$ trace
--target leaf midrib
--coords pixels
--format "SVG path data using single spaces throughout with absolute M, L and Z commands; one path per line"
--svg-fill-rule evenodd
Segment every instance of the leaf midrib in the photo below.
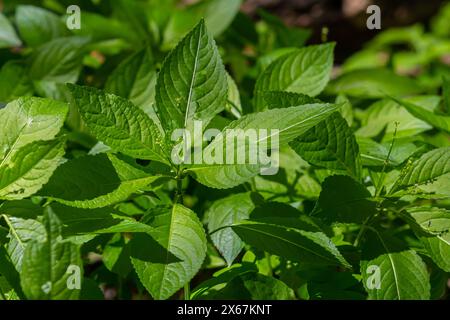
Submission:
M 275 238 L 291 244 L 297 247 L 305 250 L 317 256 L 334 263 L 337 261 L 335 260 L 325 256 L 323 256 L 314 251 L 286 239 L 275 235 L 270 233 L 264 232 L 260 230 L 256 229 L 249 228 L 248 226 L 244 224 L 240 224 L 238 225 L 234 225 L 234 226 L 239 228 L 240 227 L 244 229 L 245 229 L 247 226 L 247 230 L 252 230 L 250 231 L 258 232 L 265 235 L 271 236 Z M 301 233 L 294 231 L 300 235 L 301 235 Z M 313 242 L 317 244 L 317 243 L 313 241 Z
M 189 90 L 187 102 L 185 115 L 184 128 L 186 128 L 187 127 L 188 117 L 190 113 L 190 109 L 192 102 L 192 97 L 194 84 L 196 79 L 198 64 L 198 58 L 200 50 L 200 46 L 202 34 L 202 28 L 199 28 L 199 32 L 197 46 L 195 54 L 195 57 L 193 73 L 191 79 L 190 85 L 189 86 Z M 194 112 L 195 114 L 195 109 Z

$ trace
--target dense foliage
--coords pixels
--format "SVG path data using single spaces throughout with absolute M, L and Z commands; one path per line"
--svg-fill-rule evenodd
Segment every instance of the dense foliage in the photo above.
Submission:
M 121 1 L 81 1 L 81 29 L 68 29 L 65 1 L 33 1 L 34 6 L 8 0 L 0 17 L 0 299 L 170 299 L 445 299 L 450 266 L 450 5 L 444 6 L 428 28 L 418 25 L 385 31 L 338 67 L 333 62 L 334 42 L 306 46 L 311 31 L 286 27 L 278 18 L 261 11 L 257 23 L 238 11 L 241 0 L 208 0 L 184 7 L 167 0 Z M 171 139 L 178 128 L 185 128 L 199 139 L 194 126 L 202 120 L 202 131 L 212 127 L 222 132 L 191 152 L 230 154 L 223 144 L 230 136 L 228 129 L 278 129 L 278 148 L 265 156 L 279 156 L 279 169 L 275 175 L 261 175 L 263 163 L 176 163 L 172 153 L 178 142 Z M 248 150 L 236 143 L 236 156 Z M 267 135 L 258 138 L 258 142 L 272 143 Z

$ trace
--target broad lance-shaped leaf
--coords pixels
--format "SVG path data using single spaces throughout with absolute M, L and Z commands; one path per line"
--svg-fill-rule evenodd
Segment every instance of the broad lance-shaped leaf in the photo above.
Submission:
M 257 248 L 293 261 L 297 261 L 317 265 L 333 265 L 351 268 L 349 264 L 341 254 L 331 240 L 324 233 L 317 229 L 310 226 L 306 230 L 290 228 L 285 226 L 249 221 L 244 221 L 240 223 L 232 225 L 232 228 L 244 242 Z
M 416 232 L 416 234 L 435 263 L 442 269 L 447 272 L 450 272 L 450 211 L 442 208 L 422 207 L 413 208 L 407 209 L 408 215 L 412 218 L 413 228 Z M 412 221 L 409 218 L 408 221 Z
M 311 164 L 329 169 L 339 173 L 344 173 L 349 175 L 359 181 L 361 173 L 361 163 L 358 144 L 352 131 L 345 120 L 339 113 L 335 112 L 329 117 L 290 143 L 290 146 L 305 160 Z
M 392 141 L 381 144 L 368 138 L 357 138 L 357 142 L 359 146 L 360 150 L 362 164 L 365 166 L 374 166 L 383 167 L 384 165 L 391 166 L 397 166 L 401 164 L 419 150 L 414 143 L 407 141 L 395 141 L 395 145 L 389 154 L 390 146 L 392 145 Z
M 260 274 L 260 273 L 248 271 L 247 272 L 229 279 L 224 283 L 216 287 L 204 292 L 200 295 L 197 294 L 196 298 L 200 299 L 215 300 L 294 300 L 295 296 L 294 291 L 285 283 L 273 277 Z
M 363 245 L 361 267 L 362 280 L 368 294 L 369 299 L 380 300 L 426 300 L 430 298 L 430 281 L 427 267 L 420 257 L 416 252 L 397 243 L 397 239 L 392 238 L 374 229 L 372 229 L 367 232 L 366 240 Z
M 18 272 L 14 266 L 4 246 L 0 246 L 0 271 L 1 277 L 7 281 L 8 285 L 20 299 L 25 299 L 22 289 L 20 285 L 20 276 Z
M 129 100 L 135 105 L 139 107 L 146 112 L 157 125 L 161 126 L 154 107 L 155 99 L 155 90 L 157 75 L 155 60 L 152 53 L 151 48 L 145 48 L 132 55 L 121 63 L 109 76 L 105 85 L 105 91 L 120 96 Z
M 443 95 L 444 111 L 447 113 L 445 114 L 450 114 L 450 76 L 444 76 L 443 78 L 443 82 L 442 89 Z
M 337 110 L 338 106 L 330 104 L 309 104 L 296 107 L 281 109 L 274 109 L 247 115 L 233 122 L 222 131 L 203 151 L 203 155 L 211 155 L 214 161 L 210 164 L 197 164 L 189 167 L 190 174 L 201 183 L 207 186 L 217 188 L 229 188 L 240 184 L 257 175 L 263 167 L 268 167 L 267 163 L 263 165 L 259 159 L 255 164 L 250 162 L 248 158 L 249 154 L 248 149 L 249 145 L 247 134 L 236 136 L 239 131 L 250 134 L 257 133 L 257 141 L 249 141 L 257 144 L 258 153 L 267 153 L 269 146 L 274 143 L 274 136 L 278 137 L 279 146 L 271 146 L 275 148 L 285 146 L 296 137 L 304 133 L 309 129 L 316 125 Z M 243 156 L 247 159 L 241 163 L 236 160 L 228 161 L 228 157 L 234 157 L 238 155 Z M 260 134 L 260 129 L 267 129 L 267 135 Z M 227 142 L 235 136 L 234 145 Z M 278 166 L 272 158 L 272 168 Z M 278 133 L 274 134 L 277 129 Z
M 390 193 L 413 186 L 421 185 L 431 181 L 450 172 L 450 147 L 444 147 L 442 148 L 435 149 L 424 154 L 418 159 L 411 164 L 407 165 L 405 172 L 403 172 L 395 183 Z
M 28 243 L 33 240 L 41 242 L 47 239 L 46 231 L 44 225 L 36 220 L 32 219 L 25 219 L 13 217 L 8 217 L 7 215 L 3 215 L 3 219 L 4 218 L 9 228 L 9 236 L 10 240 L 7 246 L 7 250 L 10 257 L 12 263 L 19 272 L 21 270 L 24 251 Z
M 264 92 L 262 94 L 268 109 L 282 108 L 286 108 L 294 106 L 298 106 L 307 104 L 322 103 L 320 99 L 313 98 L 305 94 L 300 93 L 296 93 L 284 91 L 270 91 Z
M 237 86 L 233 78 L 227 73 L 228 92 L 227 101 L 225 109 L 237 118 L 241 117 L 243 112 L 241 103 L 240 94 Z M 210 125 L 211 127 L 211 122 Z
M 326 178 L 322 184 L 322 190 L 315 208 L 311 214 L 320 218 L 328 222 L 357 223 L 362 223 L 368 217 L 376 213 L 376 203 L 370 200 L 371 196 L 370 192 L 360 183 L 347 176 L 334 175 Z
M 83 52 L 89 40 L 86 38 L 72 36 L 70 37 L 57 38 L 40 46 L 34 50 L 30 58 L 30 66 L 29 71 L 30 77 L 34 80 L 64 83 L 73 83 L 77 80 L 82 67 Z
M 361 168 L 359 149 L 353 133 L 349 127 L 346 120 L 337 112 L 336 112 L 313 128 L 290 143 L 290 146 L 305 160 L 312 164 L 334 170 L 340 173 L 345 173 L 359 180 Z M 276 108 L 283 108 L 315 103 L 321 103 L 321 101 L 303 94 L 277 91 L 264 92 L 264 98 L 269 109 Z
M 40 140 L 52 140 L 60 130 L 63 124 L 68 111 L 67 104 L 61 102 L 48 99 L 31 97 L 23 97 L 9 103 L 4 109 L 0 109 L 0 122 L 2 126 L 0 129 L 0 162 L 6 161 L 20 148 L 32 142 Z
M 154 299 L 166 299 L 170 297 L 193 278 L 200 268 L 206 255 L 206 236 L 203 227 L 196 214 L 187 208 L 179 204 L 175 204 L 172 208 L 158 208 L 151 212 L 144 218 L 150 226 L 155 227 L 155 232 L 148 232 L 156 242 L 148 241 L 148 237 L 136 236 L 133 240 L 139 252 L 132 252 L 132 262 L 139 278 Z
M 61 203 L 71 206 L 82 208 L 95 208 L 104 207 L 125 200 L 132 194 L 146 187 L 159 178 L 158 177 L 145 172 L 138 167 L 123 161 L 111 154 L 99 154 L 94 156 L 87 156 L 74 159 L 67 162 L 58 168 L 50 180 L 41 191 L 39 195 L 51 198 Z
M 226 261 L 228 265 L 232 264 L 234 260 L 240 253 L 244 245 L 242 241 L 231 228 L 219 229 L 233 224 L 249 218 L 250 212 L 254 209 L 254 205 L 248 192 L 239 194 L 232 195 L 214 202 L 213 204 L 208 210 L 206 214 L 208 222 L 208 230 L 211 235 L 211 239 L 214 244 Z
M 15 18 L 21 37 L 26 43 L 28 46 L 33 47 L 47 42 L 51 40 L 68 34 L 69 32 L 62 19 L 52 12 L 42 8 L 30 5 L 19 5 L 16 10 L 16 14 Z
M 52 300 L 60 300 L 77 299 L 80 292 L 79 287 L 83 271 L 83 264 L 79 246 L 69 241 L 61 239 L 61 224 L 57 216 L 48 210 L 43 217 L 43 223 L 45 226 L 47 234 L 47 238 L 45 242 L 34 240 L 30 241 L 25 248 L 22 265 L 21 276 L 21 285 L 28 299 L 37 300 L 51 299 Z
M 30 199 L 23 199 L 21 200 L 16 200 L 4 202 L 0 205 L 0 214 L 5 214 L 11 217 L 14 217 L 26 219 L 34 219 L 43 214 L 43 208 L 39 205 L 35 203 Z
M 114 150 L 136 158 L 153 160 L 168 163 L 163 151 L 163 137 L 157 126 L 144 111 L 134 105 L 129 101 L 121 97 L 90 87 L 85 87 L 67 84 L 68 88 L 72 95 L 74 103 L 77 107 L 85 124 L 96 137 Z
M 25 198 L 34 194 L 41 189 L 44 184 L 48 182 L 53 173 L 63 160 L 65 139 L 57 139 L 52 141 L 42 141 L 31 143 L 21 148 L 10 157 L 4 158 L 0 163 L 0 199 L 12 200 Z
M 413 80 L 407 77 L 400 76 L 387 69 L 379 68 L 373 68 L 369 69 L 364 69 L 356 70 L 345 73 L 329 83 L 324 93 L 333 94 L 344 94 L 353 97 L 376 98 L 382 98 L 389 94 L 392 95 L 407 95 L 421 92 L 422 88 Z
M 361 127 L 355 133 L 356 137 L 375 138 L 383 134 L 383 141 L 388 142 L 392 141 L 395 132 L 396 138 L 404 138 L 413 136 L 432 129 L 431 125 L 415 117 L 403 107 L 391 99 L 383 99 L 375 102 L 365 111 L 361 119 Z M 440 99 L 438 96 L 416 96 L 405 99 L 405 100 L 412 103 L 420 105 L 428 110 L 433 110 L 438 107 Z
M 208 1 L 202 1 L 188 4 L 170 11 L 170 18 L 164 30 L 162 46 L 163 50 L 170 49 L 174 47 L 180 39 L 184 36 L 197 24 L 200 19 L 205 18 L 205 23 L 211 35 L 215 37 L 227 29 L 227 28 L 232 22 L 235 16 L 239 11 L 242 0 L 212 0 Z M 168 9 L 161 8 L 161 3 L 155 3 L 154 6 L 163 11 Z
M 0 102 L 9 102 L 20 97 L 24 96 L 28 96 L 32 95 L 34 91 L 33 84 L 28 74 L 25 63 L 18 61 L 8 61 L 1 67 L 0 72 Z
M 99 234 L 125 232 L 129 233 L 148 232 L 153 230 L 153 228 L 146 224 L 137 221 L 131 217 L 124 215 L 110 207 L 91 209 L 84 209 L 66 206 L 58 203 L 52 203 L 50 209 L 54 213 L 57 215 L 61 222 L 62 226 L 62 236 L 67 237 L 85 234 Z
M 400 100 L 393 98 L 392 99 L 404 107 L 414 116 L 432 125 L 437 128 L 450 132 L 450 116 L 439 115 L 425 109 L 412 103 L 402 100 Z
M 225 108 L 227 93 L 227 76 L 215 43 L 212 37 L 208 34 L 203 19 L 169 54 L 165 60 L 159 74 L 156 86 L 156 97 L 157 111 L 164 129 L 170 134 L 173 130 L 186 128 L 192 130 L 194 120 L 202 120 L 205 128 L 213 117 Z
M 249 262 L 243 262 L 241 263 L 237 263 L 225 268 L 218 271 L 213 274 L 212 278 L 202 282 L 201 284 L 196 287 L 192 289 L 191 300 L 195 300 L 202 299 L 205 295 L 209 295 L 209 292 L 217 286 L 222 286 L 227 283 L 240 276 L 249 273 L 258 273 L 257 265 Z
M 22 44 L 14 29 L 14 28 L 9 20 L 0 12 L 0 48 L 17 47 L 21 45 Z
M 333 62 L 333 55 L 334 43 L 328 43 L 326 44 L 310 46 L 296 50 L 281 57 L 272 63 L 258 78 L 255 87 L 255 101 L 256 109 L 261 111 L 265 109 L 264 92 L 271 91 L 287 91 L 306 94 L 310 96 L 316 96 L 324 89 L 329 80 Z

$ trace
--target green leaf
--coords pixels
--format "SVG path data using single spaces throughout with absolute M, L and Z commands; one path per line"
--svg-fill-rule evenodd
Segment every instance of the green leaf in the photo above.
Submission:
M 64 37 L 55 39 L 40 46 L 34 51 L 30 59 L 30 67 L 29 72 L 30 76 L 33 80 L 50 81 L 61 83 L 73 83 L 77 81 L 82 65 L 83 54 L 89 39 L 78 37 Z
M 130 259 L 131 250 L 129 243 L 120 234 L 116 234 L 108 243 L 104 248 L 102 255 L 102 259 L 107 269 L 123 277 L 127 275 L 132 269 L 132 265 Z
M 296 50 L 281 57 L 273 62 L 258 78 L 255 87 L 255 104 L 257 110 L 264 110 L 265 106 L 263 92 L 270 91 L 287 91 L 306 94 L 313 96 L 318 95 L 325 87 L 329 80 L 333 62 L 333 55 L 334 43 L 328 43 L 326 44 L 309 46 L 301 49 Z
M 250 293 L 250 299 L 255 300 L 294 300 L 295 296 L 294 291 L 287 285 L 283 282 L 273 277 L 266 276 L 256 273 L 239 276 L 248 293 Z
M 244 242 L 257 248 L 290 260 L 317 265 L 339 265 L 347 268 L 351 267 L 328 237 L 323 233 L 313 228 L 308 227 L 306 230 L 296 229 L 283 226 L 249 221 L 244 221 L 231 227 Z
M 18 150 L 29 143 L 41 140 L 49 140 L 53 139 L 63 125 L 68 109 L 67 105 L 61 102 L 48 99 L 29 97 L 23 97 L 7 104 L 5 108 L 0 110 L 0 123 L 2 123 L 0 138 L 0 163 L 6 162 Z
M 14 28 L 8 19 L 0 12 L 0 48 L 18 47 L 22 44 L 15 31 Z
M 355 70 L 360 69 L 367 69 L 381 67 L 385 67 L 389 57 L 389 55 L 383 52 L 379 52 L 375 50 L 365 49 L 356 52 L 346 59 L 342 66 L 342 72 L 344 73 Z
M 30 241 L 45 241 L 47 237 L 45 227 L 41 223 L 36 220 L 30 219 L 25 219 L 13 217 L 9 217 L 3 214 L 3 218 L 4 218 L 9 228 L 9 236 L 10 240 L 7 246 L 7 250 L 12 263 L 16 269 L 20 272 L 22 265 L 24 251 L 26 247 Z
M 19 61 L 9 61 L 4 64 L 0 70 L 0 102 L 9 102 L 22 96 L 28 96 L 32 95 L 34 91 L 32 83 L 28 75 L 28 72 L 25 65 Z
M 155 231 L 148 233 L 157 241 L 154 243 L 146 243 L 144 238 L 138 238 L 131 240 L 137 242 L 137 244 L 145 253 L 143 257 L 133 255 L 132 262 L 140 280 L 151 294 L 153 298 L 159 300 L 169 298 L 177 291 L 192 279 L 199 270 L 202 264 L 206 254 L 206 236 L 203 227 L 195 213 L 180 204 L 176 204 L 171 208 L 159 208 L 149 214 L 147 218 L 149 225 L 155 228 Z M 163 250 L 159 249 L 159 245 Z
M 209 296 L 228 283 L 240 275 L 244 275 L 248 273 L 257 273 L 258 271 L 257 267 L 255 264 L 248 262 L 243 262 L 241 263 L 236 263 L 230 266 L 220 270 L 214 273 L 213 277 L 203 282 L 198 286 L 192 290 L 191 299 L 194 300 L 199 299 L 203 299 Z
M 417 207 L 408 209 L 407 211 L 419 229 L 416 233 L 418 237 L 434 262 L 443 270 L 450 273 L 450 211 L 445 209 L 428 207 Z
M 223 32 L 231 23 L 236 14 L 238 13 L 242 0 L 209 0 L 205 1 L 201 1 L 185 7 L 173 11 L 167 24 L 164 30 L 162 47 L 165 49 L 169 49 L 175 46 L 180 39 L 184 36 L 203 18 L 205 19 L 205 23 L 212 36 L 217 36 Z
M 37 300 L 51 299 L 52 300 L 60 300 L 77 299 L 81 290 L 70 286 L 72 277 L 82 277 L 83 264 L 82 263 L 79 246 L 74 244 L 69 241 L 61 239 L 61 225 L 59 219 L 51 212 L 47 211 L 44 216 L 43 222 L 47 232 L 47 238 L 45 242 L 34 240 L 30 241 L 26 246 L 23 259 L 22 269 L 20 273 L 21 279 L 21 285 L 28 299 Z M 72 268 L 79 268 L 79 273 L 72 273 Z
M 266 42 L 268 42 L 266 50 L 272 51 L 273 47 L 279 47 L 283 48 L 293 46 L 299 47 L 303 47 L 305 43 L 311 35 L 311 30 L 306 29 L 302 29 L 298 27 L 292 28 L 287 27 L 283 21 L 283 20 L 276 16 L 268 13 L 268 12 L 258 8 L 258 14 L 261 18 L 267 25 L 268 30 L 265 30 L 268 34 Z M 271 40 L 271 36 L 275 38 Z
M 391 190 L 391 193 L 412 186 L 419 186 L 427 183 L 433 181 L 433 180 L 450 172 L 450 147 L 444 147 L 442 148 L 435 149 L 424 154 L 418 159 L 411 164 L 407 165 Z
M 125 233 L 136 233 L 153 231 L 153 228 L 143 223 L 137 221 L 130 217 L 124 215 L 111 208 L 84 209 L 66 206 L 58 203 L 53 203 L 50 207 L 53 213 L 57 215 L 61 222 L 62 228 L 62 236 L 65 238 L 78 235 L 89 234 Z
M 368 217 L 376 213 L 376 203 L 370 200 L 371 196 L 370 192 L 361 184 L 347 176 L 335 175 L 326 178 L 322 184 L 322 189 L 315 209 L 312 214 L 328 222 L 361 223 Z
M 345 173 L 359 181 L 361 174 L 361 162 L 358 145 L 352 131 L 345 120 L 339 113 L 336 112 L 305 133 L 294 140 L 289 144 L 293 150 L 297 152 L 303 159 L 314 165 L 326 168 L 338 173 Z
M 450 114 L 450 78 L 448 75 L 447 77 L 443 77 L 443 84 L 442 89 L 443 95 L 444 111 L 447 113 L 445 114 Z
M 157 111 L 164 128 L 169 134 L 174 130 L 186 128 L 191 131 L 193 127 L 193 120 L 202 120 L 204 128 L 215 115 L 222 111 L 226 104 L 227 92 L 227 76 L 215 43 L 213 39 L 207 32 L 203 19 L 169 54 L 166 58 L 159 74 L 156 86 L 156 97 Z
M 229 155 L 229 151 L 226 150 L 227 140 L 231 138 L 237 132 L 228 129 L 241 129 L 245 132 L 249 129 L 256 130 L 263 129 L 267 129 L 268 133 L 266 137 L 261 136 L 258 140 L 258 146 L 269 145 L 268 140 L 274 141 L 269 139 L 271 130 L 279 130 L 279 147 L 285 146 L 292 140 L 314 126 L 327 117 L 337 109 L 337 106 L 329 104 L 309 104 L 296 107 L 292 107 L 283 109 L 274 109 L 262 112 L 247 115 L 233 122 L 227 127 L 203 150 L 203 154 L 210 154 L 217 150 L 222 151 L 222 156 L 213 164 L 196 165 L 189 168 L 190 174 L 201 183 L 207 186 L 217 188 L 230 188 L 238 185 L 257 175 L 264 166 L 259 162 L 252 165 L 248 160 L 243 164 L 239 164 L 236 160 L 231 164 L 226 159 Z M 236 139 L 234 145 L 234 155 L 247 155 L 246 148 L 248 146 L 244 136 Z M 260 152 L 265 152 L 268 150 L 260 150 Z M 277 165 L 275 162 L 270 164 Z
M 431 263 L 430 281 L 431 289 L 431 294 L 430 299 L 433 300 L 437 300 L 441 299 L 446 295 L 447 291 L 448 273 L 440 269 L 435 265 Z
M 274 50 L 272 50 L 258 58 L 257 63 L 257 67 L 260 72 L 258 73 L 260 73 L 266 69 L 273 62 L 284 55 L 289 53 L 294 52 L 299 49 L 296 47 L 292 47 L 288 46 L 290 47 L 279 48 Z
M 235 233 L 231 228 L 227 228 L 216 231 L 220 228 L 234 224 L 249 218 L 250 212 L 253 210 L 254 206 L 249 193 L 241 193 L 232 195 L 214 202 L 206 213 L 208 224 L 208 230 L 211 235 L 211 240 L 224 258 L 229 266 L 230 266 L 241 251 L 244 245 L 240 238 Z
M 408 111 L 410 113 L 414 116 L 428 123 L 437 128 L 450 132 L 450 116 L 439 115 L 429 111 L 421 107 L 409 102 L 392 98 L 395 101 L 399 104 L 405 107 Z
M 293 290 L 283 282 L 275 278 L 252 272 L 248 272 L 233 278 L 228 282 L 227 282 L 225 287 L 217 290 L 210 290 L 205 296 L 201 296 L 201 298 L 220 300 L 295 300 L 295 295 Z
M 329 94 L 344 94 L 352 97 L 375 98 L 380 98 L 389 95 L 399 95 L 399 96 L 418 93 L 422 91 L 416 82 L 410 78 L 399 76 L 387 69 L 376 68 L 374 69 L 367 69 L 355 70 L 344 74 L 331 82 L 328 86 L 325 92 Z
M 68 88 L 72 95 L 74 103 L 77 107 L 85 124 L 96 137 L 114 150 L 136 158 L 153 160 L 168 163 L 168 160 L 164 157 L 162 149 L 163 143 L 162 134 L 154 122 L 139 108 L 126 99 L 105 92 L 91 87 L 84 87 L 73 85 L 68 85 Z
M 6 280 L 8 284 L 22 300 L 24 296 L 22 289 L 20 285 L 20 276 L 18 272 L 14 266 L 4 246 L 0 246 L 0 273 L 5 280 Z
M 396 138 L 410 137 L 425 131 L 432 129 L 431 125 L 413 116 L 404 107 L 389 99 L 383 99 L 372 104 L 363 115 L 360 128 L 355 132 L 356 136 L 363 137 L 375 137 L 384 132 L 383 141 L 389 141 L 393 139 L 394 132 L 396 132 Z M 428 110 L 433 110 L 438 106 L 440 98 L 436 96 L 419 96 L 405 99 L 410 102 L 419 104 Z
M 55 14 L 42 8 L 30 5 L 19 5 L 16 10 L 15 20 L 17 24 L 21 38 L 25 41 L 28 46 L 35 47 L 56 38 L 64 36 L 68 34 L 68 30 L 62 19 Z
M 98 208 L 103 207 L 126 200 L 130 195 L 140 190 L 145 188 L 153 182 L 158 179 L 158 177 L 145 172 L 134 165 L 128 163 L 110 154 L 99 154 L 94 156 L 88 156 L 77 158 L 67 162 L 58 168 L 46 186 L 41 190 L 40 195 L 51 198 L 61 203 L 71 206 L 82 208 Z
M 361 268 L 362 280 L 368 294 L 368 299 L 381 300 L 426 300 L 430 298 L 430 288 L 429 275 L 425 264 L 416 252 L 397 244 L 396 240 L 378 232 L 376 229 L 369 231 L 368 237 L 363 246 Z M 376 288 L 377 280 L 379 280 L 379 289 Z M 375 270 L 379 272 L 379 279 Z
M 344 95 L 338 95 L 335 102 L 336 104 L 340 104 L 342 105 L 339 111 L 343 118 L 346 120 L 349 127 L 352 127 L 353 123 L 353 117 L 354 119 L 353 112 L 353 107 L 349 99 Z
M 236 118 L 240 118 L 241 117 L 243 112 L 241 103 L 240 94 L 237 86 L 233 78 L 227 73 L 228 93 L 227 99 L 227 103 L 225 109 L 235 116 Z M 211 122 L 210 125 L 211 127 Z
M 410 157 L 418 150 L 415 144 L 409 142 L 395 141 L 394 145 L 391 151 L 391 153 L 389 156 L 389 150 L 392 142 L 380 144 L 370 139 L 366 138 L 357 138 L 357 143 L 359 145 L 362 163 L 365 166 L 377 166 L 381 167 L 385 165 L 390 166 L 397 166 L 401 164 Z
M 62 162 L 64 153 L 65 139 L 57 139 L 52 141 L 41 141 L 26 145 L 9 157 L 4 158 L 0 164 L 0 199 L 12 200 L 25 198 L 34 194 L 41 189 L 44 184 L 48 182 L 53 173 Z
M 73 30 L 76 35 L 81 36 L 91 37 L 94 39 L 99 41 L 104 40 L 111 40 L 111 43 L 121 43 L 120 47 L 128 47 L 128 45 L 119 40 L 124 39 L 131 43 L 138 45 L 142 45 L 142 39 L 132 30 L 131 26 L 124 21 L 119 21 L 118 19 L 111 16 L 104 16 L 91 12 L 83 11 L 82 16 L 82 28 Z
M 130 100 L 134 105 L 139 107 L 149 115 L 155 123 L 159 124 L 159 120 L 154 109 L 155 97 L 155 90 L 157 75 L 154 58 L 152 53 L 151 48 L 145 48 L 126 59 L 114 70 L 108 78 L 105 87 L 105 91 Z
M 28 199 L 22 200 L 16 200 L 4 202 L 0 205 L 0 214 L 5 214 L 9 216 L 21 218 L 26 219 L 35 219 L 37 216 L 42 215 L 43 211 L 42 207 L 37 204 L 33 203 L 33 201 Z
M 267 92 L 263 92 L 262 94 L 265 100 L 268 109 L 281 108 L 286 108 L 294 106 L 298 106 L 307 104 L 322 103 L 320 100 L 311 97 L 305 94 L 300 93 L 296 93 L 284 91 L 269 91 Z

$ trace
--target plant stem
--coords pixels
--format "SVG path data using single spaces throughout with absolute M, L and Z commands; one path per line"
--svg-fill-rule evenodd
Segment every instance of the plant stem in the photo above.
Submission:
M 398 125 L 398 122 L 395 122 L 395 128 L 391 145 L 390 146 L 386 160 L 384 162 L 378 181 L 377 185 L 375 186 L 376 188 L 376 192 L 375 197 L 379 197 L 381 193 L 382 189 L 382 186 L 381 186 L 384 179 L 384 173 L 388 164 L 389 164 L 390 158 L 393 148 L 396 137 Z
M 190 282 L 189 282 L 185 284 L 184 287 L 184 299 L 186 300 L 190 300 Z
M 372 216 L 370 216 L 365 220 L 361 226 L 361 227 L 358 233 L 353 245 L 356 247 L 359 246 L 360 241 L 362 237 L 363 236 L 365 231 L 368 226 L 369 221 L 371 220 Z
M 175 204 L 178 203 L 183 203 L 183 193 L 182 182 L 183 180 L 182 175 L 180 171 L 178 171 L 176 178 L 177 183 L 177 187 L 175 199 L 174 199 Z

